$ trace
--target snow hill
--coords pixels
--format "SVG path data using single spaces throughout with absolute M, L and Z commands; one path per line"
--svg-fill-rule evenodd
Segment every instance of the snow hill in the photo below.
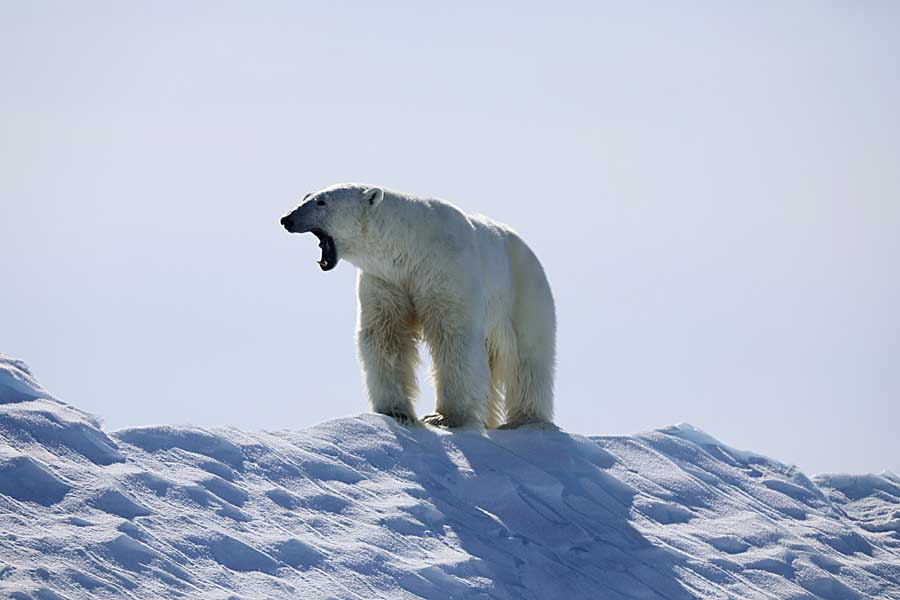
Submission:
M 51 397 L 22 363 L 0 356 L 0 592 L 13 599 L 57 600 L 61 598 L 363 598 L 632 599 L 741 598 L 801 599 L 900 598 L 900 479 L 892 475 L 821 475 L 811 480 L 791 466 L 726 446 L 691 426 L 681 425 L 627 437 L 590 437 L 540 430 L 454 432 L 397 426 L 391 419 L 373 415 L 337 419 L 306 430 L 250 433 L 233 429 L 151 426 L 104 433 L 94 418 Z

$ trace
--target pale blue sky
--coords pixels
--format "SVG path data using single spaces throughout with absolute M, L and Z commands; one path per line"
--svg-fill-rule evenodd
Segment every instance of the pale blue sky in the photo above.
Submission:
M 0 5 L 0 282 L 0 351 L 24 359 L 56 395 L 104 418 L 108 428 L 155 423 L 294 429 L 367 409 L 354 347 L 355 271 L 347 262 L 328 274 L 318 270 L 316 239 L 285 234 L 277 220 L 309 190 L 339 181 L 364 181 L 449 200 L 468 210 L 485 213 L 518 229 L 542 259 L 555 293 L 559 322 L 558 423 L 584 434 L 630 433 L 686 420 L 733 445 L 761 452 L 811 471 L 900 469 L 900 68 L 900 4 L 888 2 L 439 3 L 180 3 L 6 2 Z M 433 407 L 433 390 L 425 386 L 419 410 Z

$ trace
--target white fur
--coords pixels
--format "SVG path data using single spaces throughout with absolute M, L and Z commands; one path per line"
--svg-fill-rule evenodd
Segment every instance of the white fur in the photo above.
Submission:
M 480 215 L 470 215 L 442 200 L 417 198 L 396 192 L 344 183 L 313 194 L 308 201 L 327 197 L 331 212 L 323 227 L 335 239 L 339 257 L 358 267 L 358 345 L 373 411 L 401 418 L 415 418 L 417 343 L 424 338 L 432 354 L 439 416 L 429 422 L 449 426 L 480 425 L 494 428 L 506 419 L 511 427 L 530 422 L 551 422 L 553 417 L 553 385 L 555 354 L 555 319 L 553 298 L 541 264 L 521 238 L 511 229 Z

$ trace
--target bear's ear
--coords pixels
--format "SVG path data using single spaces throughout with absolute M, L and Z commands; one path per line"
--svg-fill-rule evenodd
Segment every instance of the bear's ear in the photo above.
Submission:
M 370 206 L 376 206 L 382 201 L 384 196 L 384 190 L 378 187 L 372 187 L 366 189 L 363 193 L 364 199 L 368 202 Z

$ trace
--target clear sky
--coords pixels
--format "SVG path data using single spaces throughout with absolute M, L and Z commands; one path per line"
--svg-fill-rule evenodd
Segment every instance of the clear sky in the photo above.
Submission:
M 277 222 L 308 191 L 340 181 L 362 181 L 444 199 L 512 225 L 541 257 L 554 289 L 559 322 L 556 406 L 560 426 L 582 434 L 627 434 L 686 420 L 730 444 L 770 455 L 811 472 L 900 470 L 900 4 L 894 2 L 624 2 L 620 3 L 168 2 L 0 3 L 0 351 L 25 360 L 56 395 L 104 418 L 108 429 L 151 423 L 230 425 L 248 429 L 297 428 L 368 409 L 354 347 L 356 273 L 346 261 L 327 274 L 320 271 L 315 237 L 287 235 Z M 427 385 L 418 404 L 421 413 L 433 407 L 433 389 Z

